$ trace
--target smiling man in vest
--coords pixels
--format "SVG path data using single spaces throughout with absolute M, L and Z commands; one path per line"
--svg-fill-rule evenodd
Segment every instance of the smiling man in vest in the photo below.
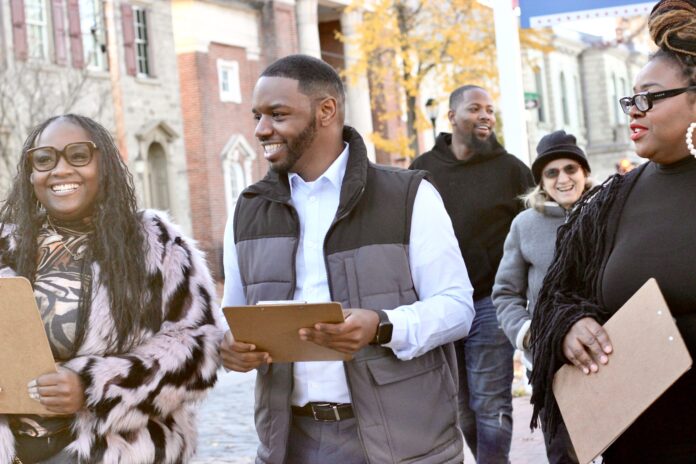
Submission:
M 344 124 L 345 96 L 341 80 L 333 68 L 320 60 L 299 54 L 277 60 L 263 72 L 253 91 L 252 106 L 257 125 L 255 133 L 271 166 L 266 178 L 243 191 L 226 231 L 224 305 L 256 304 L 260 300 L 338 301 L 351 313 L 342 324 L 320 324 L 299 331 L 300 338 L 353 355 L 353 361 L 276 363 L 265 353 L 227 334 L 220 350 L 225 367 L 242 373 L 257 368 L 255 419 L 260 442 L 256 463 L 448 463 L 463 461 L 463 438 L 457 422 L 456 362 L 452 342 L 466 335 L 473 319 L 472 287 L 448 217 L 438 193 L 422 173 L 370 164 L 361 135 Z

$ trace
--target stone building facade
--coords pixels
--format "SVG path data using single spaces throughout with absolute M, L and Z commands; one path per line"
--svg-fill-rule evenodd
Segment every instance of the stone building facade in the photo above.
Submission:
M 538 108 L 528 110 L 526 115 L 531 155 L 536 156 L 535 146 L 542 137 L 555 130 L 562 129 L 574 134 L 588 155 L 595 179 L 600 181 L 616 171 L 616 163 L 625 158 L 639 162 L 630 138 L 629 119 L 621 110 L 617 99 L 632 94 L 633 79 L 647 60 L 647 51 L 624 45 L 606 44 L 597 37 L 569 31 L 556 32 L 552 45 L 555 49 L 546 53 L 526 49 L 523 81 L 526 92 L 537 97 L 539 104 Z
M 32 126 L 53 115 L 69 112 L 82 114 L 95 118 L 112 131 L 133 174 L 141 206 L 168 210 L 185 231 L 191 231 L 186 159 L 184 152 L 182 114 L 170 2 L 166 0 L 10 0 L 0 2 L 0 108 L 0 144 L 7 167 L 15 165 L 23 140 Z M 0 182 L 4 192 L 14 169 L 7 168 Z

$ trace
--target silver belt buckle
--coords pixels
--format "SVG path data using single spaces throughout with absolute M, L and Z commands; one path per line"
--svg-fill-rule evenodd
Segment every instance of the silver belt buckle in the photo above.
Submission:
M 334 422 L 329 419 L 322 419 L 317 417 L 317 411 L 314 407 L 330 407 L 333 411 L 335 417 L 335 421 L 340 421 L 341 419 L 339 414 L 337 405 L 329 403 L 319 403 L 315 404 L 311 404 L 312 413 L 315 421 L 326 422 Z

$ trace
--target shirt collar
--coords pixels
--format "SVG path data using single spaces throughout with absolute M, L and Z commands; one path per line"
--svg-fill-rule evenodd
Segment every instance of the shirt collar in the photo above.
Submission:
M 344 141 L 344 148 L 341 153 L 319 178 L 317 178 L 314 182 L 322 182 L 322 179 L 325 179 L 331 183 L 336 189 L 340 190 L 345 173 L 349 154 L 349 144 Z M 296 173 L 292 172 L 287 174 L 291 190 L 301 183 L 306 184 L 306 182 Z

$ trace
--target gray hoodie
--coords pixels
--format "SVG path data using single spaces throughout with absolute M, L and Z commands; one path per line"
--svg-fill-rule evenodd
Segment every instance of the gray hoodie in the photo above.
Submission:
M 555 203 L 547 201 L 544 213 L 529 208 L 518 215 L 512 223 L 504 245 L 504 253 L 496 275 L 492 296 L 493 302 L 497 309 L 498 320 L 504 332 L 516 348 L 524 351 L 524 364 L 530 370 L 532 354 L 524 344 L 524 340 L 529 328 L 537 297 L 554 254 L 557 228 L 565 222 L 565 210 Z

